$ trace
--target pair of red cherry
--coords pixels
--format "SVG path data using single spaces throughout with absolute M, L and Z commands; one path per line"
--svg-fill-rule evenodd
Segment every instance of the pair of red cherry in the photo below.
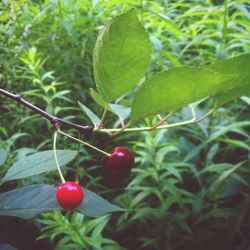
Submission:
M 63 182 L 57 189 L 56 193 L 56 197 L 58 202 L 61 206 L 63 208 L 66 210 L 73 210 L 80 205 L 84 198 L 84 193 L 83 189 L 78 183 L 74 182 Z M 107 161 L 107 166 L 111 173 L 115 175 L 124 175 L 128 174 L 131 169 L 133 168 L 134 164 L 134 157 L 132 153 L 130 151 L 123 147 L 117 147 L 112 150 L 112 151 Z

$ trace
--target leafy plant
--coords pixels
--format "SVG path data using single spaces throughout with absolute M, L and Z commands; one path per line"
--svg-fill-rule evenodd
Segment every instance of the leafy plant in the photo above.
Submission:
M 241 97 L 244 102 L 233 100 L 249 93 L 249 39 L 246 35 L 248 30 L 249 5 L 244 2 L 224 2 L 207 1 L 202 4 L 192 1 L 165 2 L 105 1 L 98 3 L 90 1 L 62 1 L 41 3 L 27 1 L 6 1 L 0 4 L 0 32 L 3 50 L 0 79 L 1 85 L 0 94 L 22 105 L 18 106 L 1 99 L 1 108 L 7 119 L 1 121 L 0 160 L 3 188 L 6 192 L 0 195 L 1 214 L 30 218 L 48 210 L 61 209 L 55 198 L 56 186 L 43 183 L 56 183 L 58 178 L 53 170 L 57 169 L 62 182 L 66 183 L 64 177 L 83 184 L 86 196 L 77 211 L 88 216 L 101 216 L 107 212 L 123 211 L 84 187 L 90 187 L 101 192 L 110 200 L 117 198 L 117 202 L 126 209 L 116 221 L 103 217 L 92 220 L 98 234 L 82 233 L 80 222 L 90 226 L 92 222 L 77 212 L 65 215 L 70 220 L 60 220 L 64 217 L 58 212 L 48 213 L 49 221 L 42 217 L 43 225 L 53 225 L 44 235 L 47 239 L 51 231 L 56 238 L 57 248 L 75 248 L 120 249 L 116 243 L 101 236 L 103 225 L 109 224 L 105 231 L 115 236 L 120 245 L 145 249 L 182 249 L 189 245 L 192 249 L 213 248 L 218 242 L 230 250 L 236 245 L 242 249 L 248 245 L 247 226 L 249 202 L 248 171 L 249 150 L 248 121 L 244 121 L 247 115 L 248 96 Z M 132 171 L 131 179 L 113 178 L 107 167 L 100 166 L 100 162 L 110 156 L 107 150 L 130 140 L 134 140 L 137 165 Z M 53 144 L 44 131 L 49 129 L 51 122 L 55 130 Z M 78 108 L 72 107 L 72 103 L 79 99 L 79 106 L 86 116 L 78 116 Z M 62 234 L 63 223 L 68 223 L 69 234 Z M 59 134 L 61 151 L 56 149 L 56 141 Z M 78 137 L 70 131 L 66 133 L 65 128 L 77 130 Z M 111 18 L 104 27 L 100 26 L 107 17 Z M 40 115 L 44 116 L 49 123 L 40 122 Z M 116 190 L 111 190 L 109 185 L 118 186 Z M 93 127 L 84 124 L 91 120 Z M 127 235 L 127 231 L 134 232 L 132 237 Z M 78 143 L 69 145 L 69 139 Z M 11 94 L 7 89 L 22 95 Z M 4 183 L 16 179 L 15 183 Z M 92 87 L 95 81 L 97 91 Z M 68 164 L 61 170 L 59 166 Z M 36 112 L 34 116 L 28 109 Z M 85 238 L 79 240 L 78 234 Z M 98 239 L 96 244 L 92 237 Z
M 110 239 L 106 238 L 102 235 L 104 228 L 108 222 L 109 218 L 108 216 L 101 217 L 96 219 L 89 220 L 82 214 L 78 213 L 63 215 L 59 212 L 53 212 L 44 214 L 42 219 L 38 221 L 44 225 L 42 232 L 38 239 L 48 238 L 51 240 L 56 241 L 55 249 L 70 249 L 74 248 L 97 249 L 122 249 L 116 242 Z M 63 239 L 59 237 L 63 235 Z

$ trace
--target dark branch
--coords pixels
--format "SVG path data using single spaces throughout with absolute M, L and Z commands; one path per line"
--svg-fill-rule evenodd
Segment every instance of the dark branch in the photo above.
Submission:
M 77 130 L 82 134 L 88 134 L 92 133 L 93 129 L 93 127 L 89 126 L 85 126 L 67 121 L 64 120 L 50 114 L 34 105 L 30 103 L 24 99 L 19 95 L 14 94 L 7 91 L 1 88 L 0 89 L 0 95 L 7 97 L 28 108 L 39 114 L 47 119 L 56 127 L 61 126 L 59 125 L 64 125 L 64 126 L 73 128 Z

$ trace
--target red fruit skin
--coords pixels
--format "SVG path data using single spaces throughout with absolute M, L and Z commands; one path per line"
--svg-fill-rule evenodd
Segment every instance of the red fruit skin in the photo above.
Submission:
M 127 149 L 123 147 L 115 147 L 112 151 L 110 156 L 107 161 L 107 166 L 110 171 L 115 175 L 127 175 L 134 166 L 134 155 Z
M 81 186 L 78 184 L 74 182 L 65 182 L 58 186 L 58 187 L 56 191 L 56 198 L 58 202 L 61 206 L 63 208 L 66 210 L 73 210 L 80 205 L 84 198 L 84 192 Z

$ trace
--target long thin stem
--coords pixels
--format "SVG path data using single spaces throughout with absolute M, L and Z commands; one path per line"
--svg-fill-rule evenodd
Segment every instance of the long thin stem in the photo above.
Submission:
M 93 131 L 93 127 L 89 126 L 85 126 L 67 121 L 64 120 L 52 115 L 36 106 L 27 101 L 19 95 L 14 94 L 7 91 L 1 88 L 0 89 L 0 95 L 2 95 L 9 98 L 26 107 L 34 111 L 47 119 L 55 126 L 62 125 L 60 124 L 67 126 L 65 127 L 70 127 L 75 129 L 79 131 L 81 133 L 90 133 Z
M 58 133 L 62 134 L 71 139 L 79 142 L 97 151 L 98 151 L 103 154 L 109 157 L 110 155 L 110 154 L 90 144 L 81 140 L 71 136 L 67 134 L 60 130 L 58 130 Z
M 65 180 L 61 171 L 58 160 L 56 152 L 56 143 L 58 131 L 57 130 L 54 134 L 53 147 L 54 156 L 58 171 L 60 177 L 63 184 L 65 181 Z
M 193 118 L 189 120 L 176 123 L 170 124 L 165 124 L 157 127 L 153 130 L 166 129 L 179 126 L 190 124 L 194 124 L 199 122 L 203 120 L 213 113 L 215 109 L 216 108 L 214 108 L 200 118 Z M 152 129 L 152 127 L 136 127 L 134 128 L 126 128 L 122 131 L 125 132 L 130 132 L 147 131 L 151 131 Z M 122 129 L 100 129 L 100 132 L 115 133 L 120 131 Z
M 195 121 L 192 119 L 187 121 L 171 124 L 165 124 L 167 125 L 158 126 L 158 127 L 154 129 L 156 130 L 161 129 L 165 129 L 173 127 L 175 127 L 179 126 L 193 123 Z M 136 128 L 127 128 L 122 131 L 125 132 L 131 132 L 144 131 L 148 131 L 152 130 L 152 127 L 138 127 L 140 128 L 134 127 Z M 101 132 L 104 132 L 111 133 L 119 131 L 121 129 L 100 129 Z

